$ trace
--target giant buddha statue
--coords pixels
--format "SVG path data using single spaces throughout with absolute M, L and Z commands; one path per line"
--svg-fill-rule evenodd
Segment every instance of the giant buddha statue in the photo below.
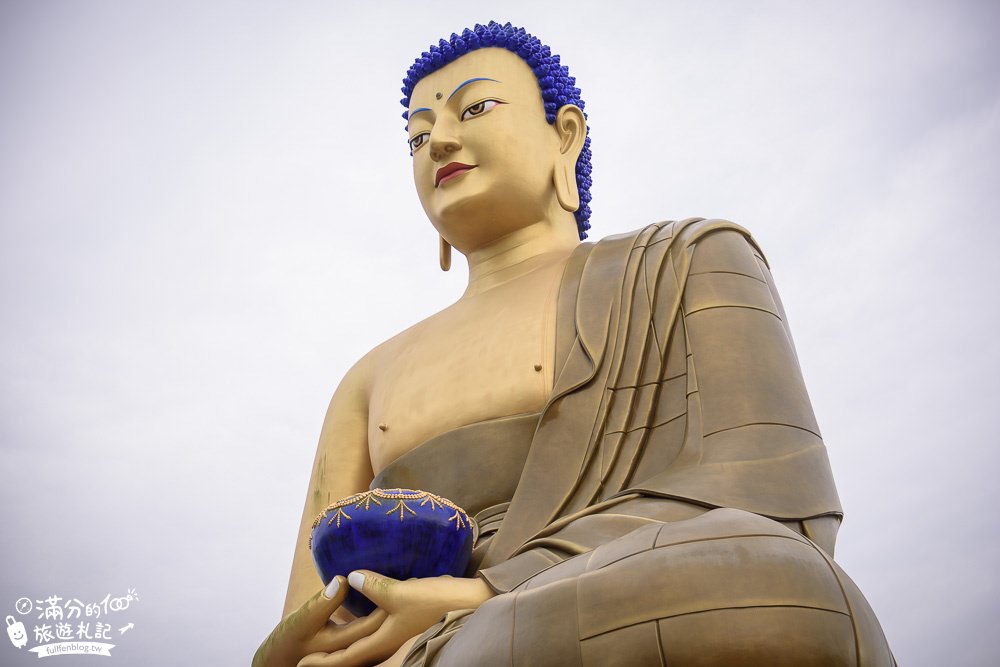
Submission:
M 379 345 L 350 368 L 333 397 L 321 434 L 292 567 L 284 618 L 259 648 L 253 664 L 262 667 L 357 665 L 895 665 L 877 620 L 859 590 L 834 561 L 834 545 L 842 514 L 823 442 L 810 405 L 784 314 L 765 256 L 747 231 L 726 220 L 691 219 L 653 224 L 636 232 L 581 244 L 590 226 L 590 153 L 586 115 L 575 80 L 557 56 L 524 30 L 491 22 L 442 41 L 418 58 L 403 81 L 415 186 L 426 215 L 440 236 L 440 263 L 447 270 L 453 249 L 469 261 L 468 287 L 457 302 Z M 467 576 L 395 580 L 374 571 L 357 571 L 322 588 L 307 545 L 313 519 L 331 502 L 371 488 L 419 488 L 449 498 L 474 516 L 479 530 Z M 340 607 L 350 586 L 362 591 L 379 609 L 355 620 Z

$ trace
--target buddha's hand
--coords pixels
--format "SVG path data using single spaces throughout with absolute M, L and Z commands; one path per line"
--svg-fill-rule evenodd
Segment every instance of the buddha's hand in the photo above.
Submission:
M 448 576 L 413 579 L 399 581 L 364 569 L 349 574 L 350 585 L 361 592 L 379 607 L 373 614 L 388 614 L 374 631 L 359 638 L 344 650 L 322 651 L 306 656 L 297 667 L 359 667 L 379 662 L 392 656 L 406 643 L 438 622 L 447 612 L 462 609 L 477 609 L 481 604 L 494 596 L 493 591 L 479 578 L 456 578 Z
M 368 616 L 346 623 L 336 623 L 330 618 L 344 601 L 348 591 L 347 582 L 344 577 L 337 577 L 327 588 L 321 590 L 281 621 L 259 647 L 252 661 L 252 667 L 296 667 L 304 656 L 337 652 L 370 635 L 382 625 L 387 616 L 386 612 L 378 609 Z

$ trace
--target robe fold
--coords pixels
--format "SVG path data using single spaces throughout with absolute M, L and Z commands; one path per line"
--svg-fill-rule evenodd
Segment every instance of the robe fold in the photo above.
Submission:
M 441 493 L 476 515 L 480 530 L 469 574 L 480 576 L 499 594 L 476 611 L 452 612 L 414 644 L 405 665 L 657 665 L 794 664 L 895 665 L 877 620 L 861 594 L 831 558 L 842 513 L 825 450 L 808 398 L 785 317 L 765 257 L 745 229 L 724 220 L 690 219 L 659 224 L 577 248 L 566 267 L 557 304 L 556 383 L 540 415 L 520 415 L 458 429 L 419 447 L 385 469 L 372 486 L 406 486 Z

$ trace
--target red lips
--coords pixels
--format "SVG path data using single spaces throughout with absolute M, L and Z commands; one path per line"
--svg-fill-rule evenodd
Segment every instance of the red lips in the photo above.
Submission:
M 435 176 L 435 187 L 437 187 L 443 182 L 460 175 L 475 168 L 477 165 L 469 165 L 457 162 L 452 162 L 438 169 Z

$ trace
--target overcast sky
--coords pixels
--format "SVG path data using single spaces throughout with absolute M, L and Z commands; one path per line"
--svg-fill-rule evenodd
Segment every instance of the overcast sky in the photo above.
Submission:
M 846 512 L 836 558 L 867 594 L 902 665 L 993 665 L 1000 654 L 998 424 L 1000 212 L 1000 10 L 995 2 L 685 2 L 543 3 L 321 2 L 16 2 L 0 1 L 0 554 L 0 616 L 13 613 L 16 599 L 55 596 L 93 602 L 135 589 L 139 598 L 109 622 L 136 627 L 116 640 L 112 659 L 60 656 L 64 664 L 244 665 L 280 616 L 294 541 L 319 430 L 328 400 L 344 372 L 369 348 L 458 298 L 466 277 L 463 261 L 446 275 L 437 268 L 437 240 L 414 194 L 400 108 L 400 79 L 415 56 L 440 37 L 492 18 L 525 26 L 564 57 L 587 99 L 594 155 L 593 238 L 687 216 L 726 217 L 751 229 L 768 256 L 786 308 Z M 33 664 L 35 656 L 3 643 L 3 665 Z

